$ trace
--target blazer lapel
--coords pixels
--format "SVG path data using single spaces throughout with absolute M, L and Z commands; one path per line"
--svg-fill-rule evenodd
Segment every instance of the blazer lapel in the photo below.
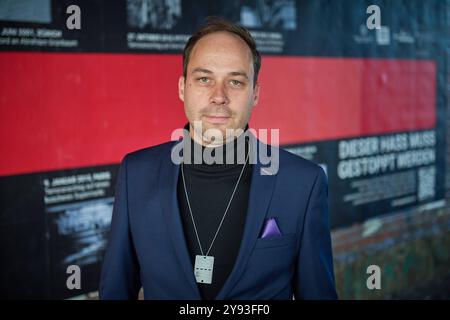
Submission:
M 262 175 L 261 170 L 263 167 L 257 154 L 257 149 L 261 148 L 261 142 L 252 135 L 249 136 L 254 140 L 259 148 L 252 148 L 253 155 L 257 161 L 253 167 L 247 214 L 244 230 L 240 247 L 233 269 L 216 297 L 217 300 L 221 300 L 226 299 L 229 292 L 233 289 L 240 277 L 241 277 L 263 224 L 272 195 L 275 184 L 276 174 L 270 175 Z M 164 156 L 161 166 L 161 171 L 158 179 L 159 190 L 159 194 L 162 204 L 162 210 L 166 215 L 168 228 L 176 254 L 179 260 L 180 267 L 184 273 L 192 290 L 192 299 L 201 299 L 201 295 L 195 279 L 193 268 L 184 234 L 177 197 L 177 184 L 180 167 L 172 162 L 169 155 Z
M 263 224 L 272 195 L 275 184 L 276 174 L 270 175 L 261 175 L 262 164 L 256 154 L 256 148 L 253 148 L 255 159 L 257 160 L 253 167 L 247 214 L 245 225 L 239 252 L 232 270 L 224 285 L 219 292 L 216 298 L 218 300 L 227 299 L 227 296 L 237 283 L 242 275 Z M 258 144 L 258 149 L 261 148 L 261 142 L 252 135 L 249 136 Z
M 161 167 L 161 171 L 159 175 L 159 197 L 161 200 L 163 213 L 166 218 L 168 228 L 178 260 L 180 266 L 187 279 L 189 286 L 192 290 L 192 300 L 201 300 L 201 295 L 195 279 L 194 270 L 190 257 L 184 234 L 177 197 L 177 182 L 180 169 L 180 165 L 175 164 L 171 161 L 170 154 L 163 156 Z

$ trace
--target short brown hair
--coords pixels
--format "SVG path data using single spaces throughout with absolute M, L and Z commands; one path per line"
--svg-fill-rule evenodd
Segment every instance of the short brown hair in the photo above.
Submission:
M 205 19 L 206 24 L 203 26 L 192 35 L 187 42 L 183 51 L 183 75 L 186 79 L 187 72 L 187 68 L 192 50 L 196 43 L 203 37 L 211 33 L 225 31 L 235 34 L 245 41 L 252 53 L 254 70 L 254 85 L 256 85 L 257 79 L 261 64 L 261 57 L 256 47 L 256 43 L 248 30 L 241 26 L 228 21 L 220 17 L 210 16 Z

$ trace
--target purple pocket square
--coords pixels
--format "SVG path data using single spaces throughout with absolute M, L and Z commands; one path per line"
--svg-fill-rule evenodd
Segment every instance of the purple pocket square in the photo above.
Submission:
M 272 237 L 281 236 L 281 232 L 276 222 L 275 218 L 270 218 L 266 220 L 262 233 L 261 238 L 268 238 Z

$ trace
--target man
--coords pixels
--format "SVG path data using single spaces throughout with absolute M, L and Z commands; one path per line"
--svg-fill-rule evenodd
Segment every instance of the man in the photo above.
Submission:
M 179 97 L 183 101 L 188 123 L 185 127 L 186 134 L 181 142 L 174 141 L 137 151 L 126 155 L 119 170 L 110 237 L 102 272 L 99 292 L 102 299 L 135 299 L 142 286 L 146 299 L 293 299 L 336 299 L 327 203 L 327 182 L 324 172 L 319 166 L 283 150 L 263 144 L 248 130 L 248 122 L 253 108 L 258 102 L 260 88 L 257 81 L 261 60 L 253 39 L 246 29 L 215 17 L 190 38 L 183 52 L 183 74 L 179 81 Z M 277 167 L 265 168 L 256 152 L 267 147 L 270 155 L 278 155 Z M 175 149 L 181 146 L 182 161 L 177 163 Z

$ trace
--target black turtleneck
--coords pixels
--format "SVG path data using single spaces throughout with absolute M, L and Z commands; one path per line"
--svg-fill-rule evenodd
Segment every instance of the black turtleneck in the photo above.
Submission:
M 217 152 L 223 152 L 223 164 L 207 164 L 203 162 L 199 164 L 194 163 L 194 150 L 204 152 L 206 147 L 202 146 L 191 140 L 191 164 L 184 164 L 184 173 L 186 186 L 194 219 L 204 254 L 207 252 L 222 218 L 244 164 L 236 158 L 237 152 L 242 150 L 242 144 L 235 143 L 241 138 L 238 138 L 222 146 L 214 148 L 213 155 Z M 216 297 L 232 270 L 234 266 L 240 246 L 246 218 L 253 165 L 248 161 L 224 221 L 209 254 L 214 257 L 214 269 L 211 284 L 197 284 L 203 299 L 210 300 Z M 201 253 L 195 233 L 185 194 L 181 172 L 180 173 L 177 188 L 177 194 L 184 231 L 193 267 L 195 260 L 195 256 Z M 235 157 L 233 164 L 225 163 L 227 147 L 231 147 L 232 143 Z M 245 148 L 247 153 L 249 144 L 245 143 Z M 189 123 L 184 128 L 189 131 Z M 194 148 L 195 144 L 198 149 Z

